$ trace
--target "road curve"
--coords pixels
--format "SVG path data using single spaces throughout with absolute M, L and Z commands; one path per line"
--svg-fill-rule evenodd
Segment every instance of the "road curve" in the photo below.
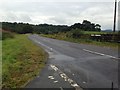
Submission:
M 110 48 L 94 46 L 95 45 L 89 45 L 73 43 L 64 41 L 47 38 L 39 36 L 35 34 L 31 35 L 30 34 L 28 38 L 38 45 L 43 47 L 49 54 L 49 56 L 48 61 L 46 66 L 42 71 L 35 79 L 28 83 L 29 84 L 25 87 L 28 88 L 60 88 L 60 90 L 64 90 L 64 88 L 69 88 L 77 90 L 82 90 L 82 88 L 111 88 L 112 83 L 113 81 L 113 86 L 114 88 L 118 88 L 118 59 L 119 61 L 118 55 L 118 51 Z

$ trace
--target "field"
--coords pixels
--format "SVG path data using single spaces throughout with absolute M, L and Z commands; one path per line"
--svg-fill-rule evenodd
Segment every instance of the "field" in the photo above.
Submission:
M 32 43 L 29 39 L 28 41 L 27 35 L 22 35 L 16 34 L 15 33 L 14 38 L 8 38 L 2 41 L 2 87 L 5 88 L 18 88 L 23 87 L 31 80 L 37 75 L 44 66 L 46 62 L 47 58 L 47 55 L 45 51 L 41 48 Z

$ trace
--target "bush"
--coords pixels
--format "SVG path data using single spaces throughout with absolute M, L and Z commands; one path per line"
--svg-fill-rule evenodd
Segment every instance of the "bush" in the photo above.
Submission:
M 76 29 L 72 30 L 72 37 L 75 38 L 79 38 L 84 34 L 83 30 L 79 29 Z
M 10 32 L 6 31 L 2 31 L 2 39 L 0 36 L 0 39 L 4 40 L 8 38 L 14 38 L 14 34 Z

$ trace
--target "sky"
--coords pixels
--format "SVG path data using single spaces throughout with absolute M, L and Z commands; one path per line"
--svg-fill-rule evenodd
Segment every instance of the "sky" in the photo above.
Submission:
M 120 32 L 120 1 L 118 4 L 118 29 Z
M 93 23 L 97 23 L 101 25 L 103 30 L 106 29 L 112 29 L 113 27 L 114 6 L 114 0 L 0 0 L 0 21 L 11 22 L 21 22 L 33 24 L 45 24 L 43 23 L 58 25 L 72 25 L 75 23 L 82 23 L 83 20 L 87 20 L 92 22 Z M 117 19 L 118 21 L 118 16 Z M 120 22 L 116 22 L 119 23 L 120 23 Z

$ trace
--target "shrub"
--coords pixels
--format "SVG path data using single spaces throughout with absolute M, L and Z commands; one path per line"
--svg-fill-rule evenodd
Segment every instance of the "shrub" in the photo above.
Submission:
M 1 34 L 2 38 L 1 36 L 0 39 L 4 40 L 8 38 L 14 38 L 14 34 L 10 32 L 6 31 L 2 31 L 2 36 Z
M 79 38 L 84 34 L 83 30 L 79 29 L 76 29 L 72 30 L 72 37 L 75 38 Z

